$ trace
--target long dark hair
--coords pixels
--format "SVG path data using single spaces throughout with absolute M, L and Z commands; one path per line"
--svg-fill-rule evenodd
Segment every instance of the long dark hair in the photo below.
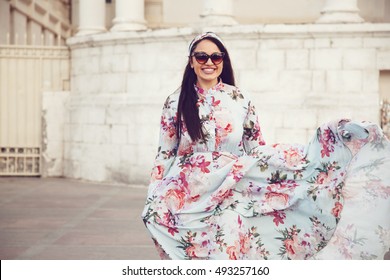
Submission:
M 202 130 L 202 124 L 199 115 L 199 111 L 197 105 L 198 97 L 194 86 L 197 80 L 197 76 L 192 68 L 190 63 L 191 59 L 191 55 L 190 55 L 183 75 L 177 113 L 177 137 L 180 139 L 183 127 L 183 123 L 181 121 L 182 117 L 188 132 L 193 141 L 204 139 L 204 134 Z M 192 46 L 190 53 L 191 54 L 199 42 L 206 39 L 211 41 L 216 44 L 220 51 L 225 53 L 221 75 L 219 77 L 224 83 L 235 86 L 234 74 L 228 52 L 222 43 L 217 39 L 210 37 L 206 37 Z

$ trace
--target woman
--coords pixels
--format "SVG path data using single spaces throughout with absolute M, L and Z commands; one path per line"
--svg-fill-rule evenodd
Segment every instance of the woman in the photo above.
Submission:
M 345 142 L 355 138 L 362 144 L 369 135 L 367 128 L 345 121 L 337 122 L 320 127 L 313 141 L 308 146 L 292 145 L 281 145 L 265 146 L 254 107 L 248 97 L 235 86 L 234 77 L 229 55 L 221 39 L 215 33 L 207 32 L 194 38 L 189 47 L 189 55 L 180 89 L 168 97 L 164 105 L 161 119 L 160 142 L 145 207 L 142 217 L 162 258 L 181 259 L 304 259 L 313 258 L 326 246 L 333 234 L 340 219 L 344 201 L 342 193 L 348 164 L 353 157 Z

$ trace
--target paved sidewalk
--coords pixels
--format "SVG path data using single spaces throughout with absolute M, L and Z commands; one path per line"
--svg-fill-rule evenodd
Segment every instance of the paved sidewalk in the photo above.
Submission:
M 66 179 L 54 178 L 43 179 L 37 178 L 24 178 L 0 177 L 0 259 L 5 260 L 13 259 L 68 260 L 97 260 L 101 259 L 116 260 L 149 259 L 159 259 L 148 233 L 145 228 L 140 217 L 146 197 L 146 186 L 124 186 L 89 183 Z

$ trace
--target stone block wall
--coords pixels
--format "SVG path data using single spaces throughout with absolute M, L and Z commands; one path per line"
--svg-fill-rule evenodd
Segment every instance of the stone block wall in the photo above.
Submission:
M 309 25 L 267 25 L 220 27 L 212 29 L 223 38 L 232 58 L 238 86 L 254 100 L 266 140 L 269 144 L 277 142 L 294 143 L 307 143 L 314 134 L 316 126 L 337 118 L 351 118 L 379 123 L 380 102 L 379 97 L 379 71 L 390 69 L 390 24 Z M 64 127 L 64 175 L 67 177 L 102 182 L 119 183 L 147 183 L 157 149 L 160 115 L 164 99 L 179 87 L 186 62 L 188 45 L 194 35 L 202 31 L 190 28 L 120 33 L 108 33 L 68 39 L 72 54 L 71 88 Z

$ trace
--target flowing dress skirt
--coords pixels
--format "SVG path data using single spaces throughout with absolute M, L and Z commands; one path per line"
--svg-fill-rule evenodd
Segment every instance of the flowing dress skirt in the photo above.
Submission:
M 225 152 L 213 152 L 193 153 L 176 158 L 165 177 L 149 186 L 148 195 L 142 217 L 162 258 L 183 259 L 382 259 L 390 247 L 390 144 L 376 125 L 342 120 L 323 125 L 318 130 L 309 145 L 293 145 L 281 144 L 258 146 L 255 156 L 238 156 Z

